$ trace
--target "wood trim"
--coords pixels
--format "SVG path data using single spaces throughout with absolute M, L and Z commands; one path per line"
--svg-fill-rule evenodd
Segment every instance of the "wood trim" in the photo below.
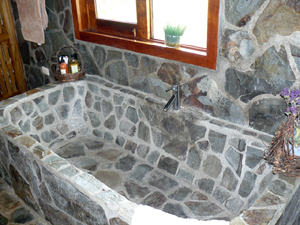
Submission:
M 214 69 L 215 70 L 216 69 L 218 50 L 218 38 L 219 8 L 219 0 L 210 0 L 208 6 L 208 15 L 207 36 L 207 46 L 207 50 L 208 48 L 207 55 L 207 60 L 206 64 L 210 66 L 210 68 Z
M 109 34 L 117 36 L 125 37 L 130 38 L 134 38 L 134 34 L 133 29 L 136 29 L 137 31 L 137 24 L 125 23 L 115 21 L 111 21 L 107 20 L 98 19 L 96 20 L 97 24 L 97 29 L 94 31 L 96 32 L 100 31 L 100 26 L 101 28 L 101 33 L 105 34 Z M 90 29 L 91 31 L 94 29 Z
M 150 8 L 149 6 L 150 2 L 149 0 L 138 0 L 140 1 L 136 1 L 137 15 L 137 26 L 138 24 L 137 31 L 137 37 L 139 38 L 146 39 L 150 39 L 150 10 L 149 12 Z
M 8 44 L 9 50 L 8 48 L 4 54 L 11 56 L 10 57 L 10 62 L 8 62 L 8 67 L 10 67 L 10 63 L 12 63 L 12 68 L 8 70 L 10 71 L 14 70 L 13 71 L 14 78 L 11 78 L 17 87 L 17 91 L 15 87 L 13 87 L 14 92 L 6 96 L 1 97 L 1 99 L 9 97 L 17 94 L 22 93 L 27 91 L 27 87 L 25 79 L 24 74 L 23 66 L 21 56 L 19 51 L 17 38 L 16 36 L 14 22 L 11 10 L 10 0 L 1 0 L 0 3 L 1 12 L 2 16 L 4 22 L 5 32 L 7 32 L 9 36 L 9 41 L 4 45 Z
M 105 45 L 137 52 L 167 59 L 178 61 L 203 67 L 215 70 L 217 62 L 218 42 L 218 32 L 219 10 L 219 0 L 209 0 L 208 5 L 208 12 L 207 49 L 188 48 L 190 46 L 183 46 L 179 49 L 170 48 L 161 43 L 148 39 L 141 39 L 139 38 L 133 39 L 126 37 L 115 36 L 88 29 L 83 29 L 85 23 L 86 16 L 82 15 L 83 19 L 81 18 L 74 18 L 75 36 L 77 39 L 94 43 Z M 71 0 L 72 4 L 73 16 L 78 17 L 78 11 L 81 11 L 82 4 L 77 4 L 86 0 Z M 151 0 L 141 0 L 144 1 L 151 2 Z M 150 34 L 151 28 L 148 33 Z
M 163 58 L 182 62 L 200 66 L 206 67 L 206 53 L 182 48 L 178 49 L 172 48 L 167 47 L 163 44 L 152 42 L 147 41 L 135 40 L 113 36 L 86 31 L 81 31 L 80 34 L 81 40 L 94 43 L 106 45 L 118 48 L 125 49 L 136 52 L 146 54 Z

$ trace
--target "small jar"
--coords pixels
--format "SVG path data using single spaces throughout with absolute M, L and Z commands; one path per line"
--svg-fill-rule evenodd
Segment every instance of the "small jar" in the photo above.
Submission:
M 69 62 L 70 70 L 72 74 L 80 72 L 79 71 L 79 63 L 77 59 L 77 55 L 76 54 L 72 54 L 71 56 L 71 60 Z
M 61 74 L 69 74 L 69 70 L 68 65 L 65 61 L 64 57 L 62 55 L 60 58 L 60 70 Z

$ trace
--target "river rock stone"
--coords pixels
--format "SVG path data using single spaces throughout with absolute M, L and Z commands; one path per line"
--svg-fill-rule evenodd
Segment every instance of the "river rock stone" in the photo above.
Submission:
M 49 111 L 49 108 L 44 96 L 39 97 L 34 99 L 33 100 L 38 107 L 42 113 L 47 111 L 48 109 Z
M 213 203 L 207 202 L 185 202 L 185 205 L 197 216 L 209 216 L 216 215 L 222 212 L 223 211 L 220 207 Z
M 157 126 L 158 120 L 157 110 L 154 109 L 150 106 L 146 105 L 142 105 L 141 108 L 141 110 L 145 116 L 147 120 L 150 124 L 152 126 Z M 167 121 L 166 123 L 168 123 Z
M 95 94 L 99 94 L 99 86 L 89 83 L 88 84 L 88 88 L 91 92 Z
M 254 168 L 256 166 L 262 161 L 264 153 L 262 150 L 257 149 L 250 146 L 248 148 L 247 146 L 246 161 L 246 165 L 251 168 Z
M 22 108 L 27 116 L 31 114 L 34 110 L 34 108 L 32 102 L 25 102 L 21 104 Z M 50 94 L 49 95 L 50 97 Z
M 235 177 L 233 172 L 228 168 L 226 168 L 223 174 L 221 185 L 226 188 L 230 191 L 234 191 L 236 188 L 238 181 Z
M 191 138 L 191 141 L 194 142 L 204 137 L 206 133 L 207 129 L 207 128 L 203 126 L 199 126 L 192 123 L 189 123 L 189 121 L 186 125 L 188 128 L 189 134 Z
M 116 120 L 114 115 L 112 115 L 104 122 L 104 126 L 110 130 L 111 130 L 115 129 L 116 125 Z
M 245 150 L 246 145 L 246 141 L 244 139 L 232 138 L 229 142 L 231 146 L 236 147 L 234 148 L 241 152 L 244 152 Z
M 225 96 L 219 88 L 217 83 L 211 78 L 207 76 L 203 76 L 203 77 L 195 79 L 191 84 L 190 90 L 192 89 L 193 91 L 189 97 L 192 102 L 192 104 L 203 109 L 212 116 L 216 117 L 232 122 L 240 124 L 245 124 L 245 119 L 241 110 L 234 102 Z M 190 105 L 190 102 L 186 102 L 186 99 L 183 101 Z M 234 88 L 236 89 L 236 85 Z
M 269 98 L 268 99 L 264 98 L 254 102 L 253 103 L 249 110 L 249 125 L 255 129 L 271 134 L 274 134 L 277 130 L 283 121 L 284 122 L 286 119 L 285 111 L 286 107 L 286 103 L 283 99 L 279 99 Z
M 180 160 L 184 160 L 186 159 L 186 155 L 188 148 L 188 143 L 186 142 L 181 142 L 177 140 L 173 140 L 168 144 L 166 144 L 163 148 L 166 152 L 171 154 Z
M 138 128 L 138 138 L 140 138 L 140 139 L 145 141 L 146 142 L 150 142 L 150 129 L 144 122 L 140 122 Z
M 74 87 L 70 86 L 71 87 L 64 87 L 63 90 L 63 98 L 65 102 L 70 102 L 75 96 L 75 91 Z
M 244 31 L 236 31 L 238 32 L 232 31 L 226 31 L 221 43 L 221 51 L 222 55 L 228 59 L 232 63 L 249 58 L 251 56 L 255 49 L 253 47 L 251 39 L 248 33 Z
M 180 73 L 180 69 L 179 66 L 173 63 L 163 63 L 159 69 L 157 73 L 158 79 L 159 77 L 162 81 L 171 85 L 178 83 L 180 83 L 181 79 Z
M 214 187 L 215 183 L 212 179 L 206 178 L 202 178 L 204 179 L 198 180 L 196 181 L 196 185 L 202 190 L 209 194 L 211 194 Z
M 103 100 L 102 103 L 102 109 L 104 117 L 106 117 L 111 113 L 113 109 L 113 105 L 111 104 L 112 103 L 106 100 Z
M 182 133 L 184 129 L 184 125 L 178 120 L 174 118 L 170 117 L 165 117 L 161 122 L 162 125 L 165 130 L 172 136 Z
M 121 158 L 116 164 L 116 168 L 121 170 L 124 171 L 130 171 L 135 164 L 136 163 L 136 159 L 132 156 L 128 155 L 128 156 Z
M 179 201 L 183 201 L 192 191 L 192 190 L 186 187 L 183 187 L 176 190 L 176 191 L 168 196 L 169 198 Z
M 291 192 L 292 191 L 283 181 L 279 180 L 275 180 L 271 182 L 269 186 L 269 190 L 273 193 L 280 196 L 284 197 L 289 196 L 289 195 Z
M 88 114 L 92 127 L 96 128 L 97 127 L 101 124 L 99 117 L 94 112 L 90 112 L 89 110 Z
M 84 148 L 84 144 L 81 142 L 75 142 L 73 143 L 69 143 L 61 147 L 55 151 L 58 155 L 64 158 L 71 158 L 75 157 L 84 156 L 85 154 Z
M 72 116 L 75 117 L 81 117 L 83 112 L 83 110 L 82 103 L 80 99 L 78 99 L 74 104 L 74 106 Z
M 259 44 L 267 43 L 270 39 L 276 35 L 288 36 L 294 32 L 300 30 L 300 25 L 298 22 L 300 18 L 300 12 L 297 8 L 296 4 L 293 4 L 292 0 L 288 5 L 286 1 L 281 2 L 276 0 L 271 0 L 267 7 L 265 8 L 263 12 L 260 16 L 253 30 L 253 34 L 255 35 L 257 39 Z
M 150 73 L 156 72 L 158 64 L 157 66 L 157 64 L 156 60 L 152 59 L 149 59 L 148 57 L 142 56 L 140 62 L 141 69 L 146 75 L 148 74 L 152 74 Z
M 230 193 L 226 191 L 219 187 L 216 187 L 216 188 L 213 194 L 213 197 L 221 203 L 225 202 L 231 195 Z
M 248 170 L 245 174 L 245 175 L 239 189 L 239 192 L 238 192 L 240 196 L 245 197 L 249 196 L 249 195 L 255 186 L 257 175 L 249 171 Z
M 93 51 L 94 59 L 96 60 L 96 64 L 100 67 L 98 68 L 103 68 L 105 63 L 106 56 L 106 52 L 105 52 L 104 48 L 97 45 L 96 44 Z
M 187 160 L 187 164 L 193 169 L 198 170 L 200 168 L 202 157 L 202 153 L 195 148 L 197 147 L 192 147 L 189 151 Z
M 153 176 L 149 178 L 149 184 L 162 190 L 165 191 L 169 190 L 171 188 L 178 186 L 178 182 L 166 176 L 159 172 L 153 175 Z
M 232 24 L 235 25 L 239 25 L 239 21 L 240 21 L 247 15 L 251 17 L 252 17 L 254 13 L 255 13 L 264 2 L 264 0 L 258 0 L 250 1 L 244 0 L 240 1 L 236 0 L 226 0 L 225 3 L 225 10 L 226 20 Z
M 34 220 L 34 216 L 30 213 L 31 212 L 23 207 L 20 208 L 14 211 L 11 215 L 10 222 L 18 224 L 24 224 L 33 220 Z
M 157 167 L 166 171 L 171 174 L 175 175 L 179 164 L 180 163 L 175 160 L 169 157 L 161 156 Z
M 220 159 L 213 155 L 208 155 L 206 160 L 203 163 L 203 169 L 204 173 L 208 175 L 213 178 L 217 178 L 219 174 L 220 174 L 222 169 L 222 165 Z
M 143 165 L 138 165 L 129 176 L 129 178 L 134 179 L 134 180 L 139 181 L 143 180 L 146 175 L 151 171 L 153 170 L 153 167 L 150 166 L 146 164 L 141 164 Z
M 64 211 L 78 220 L 84 223 L 89 224 L 99 224 L 108 225 L 108 221 L 104 209 L 98 204 L 97 204 L 88 197 L 79 191 L 69 183 L 64 180 L 59 178 L 52 174 L 43 167 L 42 172 L 44 174 L 44 178 L 48 185 L 49 191 L 54 200 L 57 207 Z M 65 204 L 67 200 L 68 204 Z
M 124 54 L 127 61 L 129 67 L 130 66 L 136 68 L 137 68 L 139 64 L 138 57 L 137 55 L 127 52 L 124 53 Z
M 145 187 L 142 187 L 142 186 L 131 181 L 126 181 L 124 185 L 128 194 L 130 198 L 134 198 L 138 197 L 142 198 L 146 196 L 146 195 L 150 193 L 150 192 L 149 188 Z
M 182 180 L 186 182 L 191 184 L 192 183 L 195 176 L 196 175 L 182 168 L 180 168 L 176 176 L 177 177 Z
M 109 187 L 113 189 L 119 187 L 119 186 L 121 183 L 122 179 L 119 173 L 114 171 L 105 171 L 99 170 L 101 171 L 97 171 L 93 176 L 97 179 L 101 181 L 107 185 Z
M 122 85 L 127 86 L 129 85 L 128 76 L 125 63 L 123 61 L 119 61 L 111 64 L 105 69 L 105 77 L 109 80 L 113 82 Z
M 108 49 L 107 54 L 106 62 L 113 60 L 118 60 L 122 59 L 123 54 L 122 53 L 122 52 L 114 50 L 109 50 Z
M 10 164 L 9 171 L 9 172 L 12 178 L 12 186 L 17 196 L 21 198 L 24 202 L 36 211 L 40 210 L 39 209 L 39 207 L 30 188 L 30 184 L 29 184 L 22 178 L 17 170 L 11 165 Z
M 135 125 L 123 120 L 120 122 L 120 126 L 119 127 L 121 132 L 122 132 L 130 136 L 134 136 L 136 129 Z
M 130 106 L 129 106 L 126 111 L 126 112 L 125 116 L 132 122 L 135 124 L 137 123 L 139 119 L 138 117 L 137 110 L 134 108 Z
M 236 198 L 228 200 L 227 200 L 225 205 L 228 210 L 232 212 L 236 212 L 235 213 L 239 211 L 244 204 L 245 203 L 241 200 L 242 199 Z
M 177 204 L 167 203 L 162 210 L 165 212 L 175 215 L 182 218 L 187 218 L 187 216 L 182 207 L 180 204 Z
M 251 76 L 257 79 L 261 79 L 266 82 L 272 85 L 270 89 L 269 88 L 267 92 L 275 95 L 280 93 L 285 87 L 289 87 L 293 85 L 293 80 L 295 80 L 295 76 L 290 66 L 285 48 L 282 45 L 278 52 L 275 47 L 271 47 L 265 51 L 263 55 L 257 58 L 255 62 L 251 67 L 256 72 Z
M 55 107 L 55 109 L 61 120 L 64 120 L 68 118 L 68 114 L 70 110 L 70 109 L 69 105 L 62 105 Z
M 150 206 L 151 207 L 158 208 L 162 205 L 167 201 L 167 197 L 166 197 L 162 194 L 159 192 L 153 192 L 155 193 L 151 194 L 144 199 L 141 203 L 141 204 Z
M 241 175 L 242 163 L 243 159 L 243 155 L 237 152 L 232 148 L 231 147 L 226 151 L 225 156 L 225 157 L 229 164 L 230 164 L 237 174 L 239 176 Z
M 152 93 L 151 87 L 149 82 L 143 71 L 136 69 L 131 69 L 129 74 L 129 78 L 130 86 L 135 89 L 148 93 Z
M 224 148 L 227 136 L 223 134 L 216 132 L 212 130 L 210 130 L 209 133 L 209 139 L 212 151 L 218 153 L 223 153 Z

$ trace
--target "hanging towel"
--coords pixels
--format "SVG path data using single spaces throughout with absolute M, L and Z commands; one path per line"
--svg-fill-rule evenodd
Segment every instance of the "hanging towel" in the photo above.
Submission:
M 17 0 L 17 6 L 19 14 L 20 21 L 21 23 L 21 28 L 24 39 L 28 41 L 42 44 L 45 42 L 44 31 L 47 28 L 48 24 L 48 18 L 45 6 L 45 0 Z

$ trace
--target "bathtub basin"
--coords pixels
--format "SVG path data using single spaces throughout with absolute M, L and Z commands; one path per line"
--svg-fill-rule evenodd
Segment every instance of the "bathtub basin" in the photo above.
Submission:
M 218 220 L 233 224 L 269 224 L 275 224 L 299 186 L 299 180 L 272 174 L 272 167 L 262 160 L 263 151 L 271 140 L 271 136 L 248 128 L 218 120 L 195 110 L 182 107 L 177 113 L 171 110 L 165 113 L 163 107 L 166 101 L 126 87 L 114 84 L 100 77 L 89 75 L 83 80 L 67 83 L 54 83 L 28 92 L 1 102 L 1 130 L 0 134 L 1 154 L 0 173 L 22 200 L 52 224 L 130 224 L 138 205 L 146 205 L 181 218 L 199 220 L 199 224 L 205 220 Z

